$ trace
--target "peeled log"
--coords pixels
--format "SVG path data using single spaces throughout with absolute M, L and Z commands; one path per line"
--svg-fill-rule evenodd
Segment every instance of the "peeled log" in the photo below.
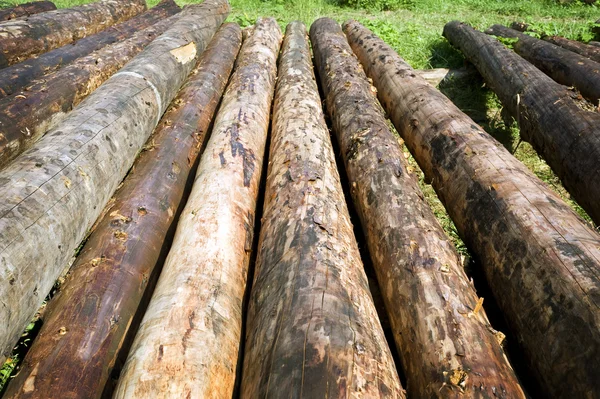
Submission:
M 100 397 L 122 347 L 149 281 L 155 276 L 164 242 L 180 206 L 188 178 L 202 147 L 214 113 L 230 74 L 241 43 L 241 30 L 237 24 L 225 24 L 215 35 L 196 68 L 175 99 L 121 187 L 111 201 L 104 217 L 99 220 L 63 284 L 59 293 L 52 301 L 44 317 L 42 328 L 22 364 L 18 374 L 9 385 L 5 398 L 87 398 Z M 34 381 L 33 389 L 28 385 L 28 381 Z M 107 324 L 107 318 L 115 322 Z
M 573 86 L 578 89 L 583 96 L 597 105 L 600 98 L 600 64 L 585 57 L 554 44 L 536 38 L 501 25 L 494 25 L 485 32 L 488 34 L 508 38 L 518 39 L 513 45 L 515 52 L 538 68 L 557 82 L 567 86 Z
M 27 17 L 31 15 L 49 11 L 56 10 L 57 8 L 55 4 L 50 1 L 36 1 L 34 2 L 24 3 L 16 6 L 4 9 L 0 9 L 0 21 L 5 21 L 22 17 Z
M 501 391 L 506 398 L 525 398 L 524 393 L 498 341 L 499 334 L 491 327 L 476 291 L 466 274 L 457 252 L 424 199 L 415 176 L 408 171 L 403 152 L 398 140 L 390 130 L 385 116 L 357 59 L 349 55 L 353 51 L 364 56 L 372 48 L 371 60 L 391 48 L 354 20 L 344 25 L 350 46 L 340 27 L 331 20 L 327 31 L 315 29 L 315 56 L 335 132 L 346 167 L 352 194 L 365 234 L 407 380 L 409 396 L 421 398 L 490 398 Z M 335 37 L 328 46 L 321 45 L 321 37 Z
M 416 75 L 413 69 L 388 47 L 377 47 L 370 54 L 364 44 L 357 47 L 359 59 L 376 86 L 381 101 L 404 140 L 448 211 L 465 243 L 480 260 L 491 289 L 499 305 L 548 397 L 594 397 L 600 390 L 600 235 L 577 216 L 574 211 L 500 144 L 478 126 L 448 99 Z M 468 42 L 478 49 L 491 49 L 471 37 Z M 503 66 L 510 68 L 513 64 L 511 58 L 505 56 Z
M 487 83 L 496 93 L 506 109 L 512 114 L 519 124 L 521 137 L 532 145 L 559 177 L 566 188 L 597 224 L 600 224 L 600 186 L 597 182 L 597 177 L 600 172 L 600 138 L 597 133 L 600 132 L 600 113 L 586 110 L 573 92 L 555 82 L 539 70 L 491 37 L 475 30 L 469 26 L 458 22 L 449 22 L 444 29 L 444 34 L 452 44 L 460 49 L 469 61 L 475 65 Z
M 23 89 L 35 79 L 52 72 L 79 58 L 101 49 L 106 46 L 127 39 L 139 30 L 144 29 L 181 10 L 173 0 L 164 0 L 155 7 L 127 21 L 109 28 L 99 33 L 89 36 L 78 41 L 50 51 L 32 59 L 27 60 L 0 70 L 0 98 L 10 95 Z
M 34 15 L 28 18 L 19 19 L 0 23 L 0 68 L 4 68 L 96 33 L 101 31 L 112 25 L 126 20 L 146 10 L 145 0 L 134 0 L 130 1 L 118 0 L 104 0 L 98 2 L 65 9 L 56 10 Z
M 57 125 L 66 118 L 69 112 L 110 77 L 124 66 L 150 43 L 168 29 L 181 17 L 177 14 L 134 34 L 131 38 L 107 47 L 75 61 L 58 71 L 32 83 L 25 91 L 0 99 L 0 170 L 20 154 L 31 146 L 49 130 Z
M 177 22 L 118 73 L 114 75 L 89 97 L 58 126 L 0 173 L 0 321 L 0 362 L 9 354 L 14 344 L 82 240 L 123 178 L 167 107 L 196 63 L 197 58 L 228 14 L 229 6 L 225 0 L 206 0 L 201 5 L 187 7 Z
M 254 280 L 249 305 L 241 398 L 284 398 L 293 397 L 322 398 L 333 397 L 405 398 L 404 393 L 372 299 L 344 196 L 313 70 L 305 25 L 293 21 L 287 29 L 279 64 L 279 71 L 274 105 L 272 135 L 263 220 Z
M 544 36 L 542 39 L 556 45 L 573 52 L 581 55 L 596 62 L 600 62 L 600 48 L 573 40 L 570 40 L 563 37 L 557 36 Z
M 209 142 L 200 162 L 192 191 L 179 220 L 171 249 L 119 380 L 114 398 L 232 398 L 242 330 L 242 305 L 252 247 L 255 212 L 276 74 L 276 63 L 282 34 L 275 20 L 270 18 L 258 20 L 253 34 L 243 45 L 233 74 L 219 109 Z

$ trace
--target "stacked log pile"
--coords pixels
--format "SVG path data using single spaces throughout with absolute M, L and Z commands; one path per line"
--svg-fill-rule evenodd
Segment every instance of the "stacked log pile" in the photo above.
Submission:
M 522 369 L 537 377 L 535 397 L 597 397 L 600 387 L 600 234 L 583 221 L 564 201 L 431 84 L 451 75 L 457 85 L 479 71 L 520 125 L 522 135 L 544 156 L 576 199 L 599 224 L 600 120 L 596 108 L 582 97 L 596 101 L 594 48 L 560 38 L 537 39 L 494 25 L 495 34 L 518 38 L 512 51 L 492 37 L 455 21 L 448 24 L 443 33 L 475 65 L 471 69 L 415 71 L 380 38 L 353 20 L 341 25 L 326 17 L 314 21 L 309 33 L 300 21 L 289 24 L 284 37 L 274 18 L 259 18 L 254 26 L 242 29 L 235 23 L 223 24 L 230 10 L 227 0 L 209 0 L 181 9 L 171 0 L 165 0 L 148 12 L 143 1 L 104 0 L 64 10 L 45 11 L 46 2 L 20 8 L 37 14 L 0 23 L 0 153 L 0 361 L 4 360 L 59 276 L 63 284 L 42 313 L 42 325 L 4 394 L 9 398 L 82 397 L 354 397 L 525 398 Z M 435 190 L 482 272 L 468 277 L 459 254 L 435 217 L 404 154 L 404 142 Z M 492 311 L 506 319 L 511 354 L 522 350 L 523 363 L 515 372 L 505 351 L 504 334 L 494 328 L 473 279 L 488 286 L 500 308 Z M 534 61 L 558 82 L 515 53 Z M 583 96 L 557 82 L 576 85 Z M 387 114 L 404 140 L 396 137 Z

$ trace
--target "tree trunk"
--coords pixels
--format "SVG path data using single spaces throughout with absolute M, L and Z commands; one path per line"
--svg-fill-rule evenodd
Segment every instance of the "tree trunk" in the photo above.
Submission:
M 500 37 L 518 39 L 513 45 L 515 52 L 534 65 L 557 82 L 567 86 L 573 86 L 578 89 L 583 96 L 597 105 L 600 98 L 600 64 L 580 55 L 568 50 L 501 25 L 494 25 L 485 32 Z
M 53 2 L 44 0 L 45 1 L 36 1 L 28 3 L 24 3 L 13 7 L 0 10 L 0 21 L 5 21 L 14 19 L 22 17 L 27 17 L 31 15 L 45 12 L 50 11 L 58 9 Z
M 588 213 L 596 223 L 600 225 L 600 185 L 596 183 L 596 177 L 600 172 L 600 140 L 594 132 L 598 132 L 600 128 L 600 116 L 594 109 L 592 113 L 585 108 L 586 103 L 578 100 L 573 92 L 558 84 L 493 38 L 457 22 L 450 22 L 444 29 L 444 34 L 450 42 L 461 50 L 469 61 L 475 65 L 487 83 L 496 93 L 506 109 L 514 116 L 520 126 L 521 137 L 532 144 L 562 181 L 565 187 Z
M 591 41 L 586 44 L 596 47 L 600 47 L 600 42 L 595 41 Z
M 4 68 L 96 33 L 101 31 L 112 25 L 127 20 L 147 9 L 144 0 L 125 1 L 121 0 L 105 0 L 66 9 L 62 9 L 34 15 L 28 18 L 4 22 L 0 24 L 0 68 Z
M 192 191 L 179 220 L 173 243 L 150 303 L 137 334 L 115 391 L 115 398 L 194 397 L 231 398 L 235 382 L 242 327 L 242 305 L 252 247 L 256 205 L 276 74 L 276 63 L 282 34 L 275 19 L 259 19 L 253 34 L 242 46 L 235 70 L 216 117 L 211 137 L 200 163 Z
M 576 213 L 500 144 L 479 127 L 444 96 L 417 76 L 412 69 L 388 47 L 378 47 L 370 53 L 365 43 L 357 48 L 362 64 L 378 89 L 379 98 L 414 156 L 446 207 L 465 243 L 480 260 L 491 289 L 548 397 L 592 397 L 600 391 L 600 282 L 598 278 L 600 263 L 600 235 L 579 218 Z M 463 26 L 451 24 L 446 27 L 446 37 L 456 38 L 453 29 Z M 486 50 L 491 48 L 470 37 L 469 45 Z M 510 57 L 503 57 L 505 68 L 513 65 Z
M 405 398 L 370 292 L 345 200 L 313 71 L 306 29 L 302 23 L 295 22 L 288 25 L 279 65 L 278 81 L 273 114 L 272 136 L 262 229 L 248 313 L 246 346 L 241 398 L 334 397 Z
M 188 7 L 177 22 L 118 73 L 114 75 L 89 97 L 59 125 L 33 147 L 0 173 L 0 308 L 0 362 L 7 355 L 80 243 L 127 172 L 141 148 L 194 65 L 197 58 L 229 12 L 229 6 L 225 0 L 207 0 L 198 6 Z
M 11 383 L 6 393 L 5 398 L 92 398 L 100 396 L 117 359 L 148 284 L 154 275 L 167 234 L 180 206 L 188 178 L 203 144 L 213 115 L 229 77 L 241 43 L 241 31 L 237 24 L 226 24 L 217 33 L 202 57 L 200 63 L 163 117 L 160 125 L 148 141 L 145 150 L 135 163 L 131 172 L 113 199 L 104 215 L 87 241 L 56 298 L 50 304 L 41 330 L 24 360 L 19 373 Z M 115 322 L 106 323 L 107 317 Z
M 0 99 L 0 169 L 6 166 L 16 157 L 31 146 L 49 130 L 65 119 L 70 111 L 111 76 L 124 66 L 146 46 L 170 27 L 180 18 L 178 14 L 134 34 L 131 38 L 107 47 L 77 60 L 65 67 L 41 80 L 33 82 L 24 92 Z
M 544 36 L 543 40 L 547 41 L 553 44 L 561 47 L 570 51 L 581 55 L 596 62 L 600 62 L 600 48 L 579 42 L 574 40 L 570 40 L 563 37 L 557 36 Z
M 79 58 L 101 49 L 106 46 L 127 39 L 139 30 L 144 29 L 158 22 L 164 18 L 178 13 L 180 9 L 173 0 L 164 0 L 155 7 L 127 21 L 109 28 L 101 32 L 43 54 L 38 57 L 21 62 L 4 69 L 0 70 L 0 98 L 10 95 L 23 89 L 34 80 L 50 73 Z
M 525 397 L 483 310 L 478 309 L 479 298 L 464 271 L 458 255 L 424 199 L 414 175 L 408 172 L 400 144 L 389 128 L 382 110 L 376 99 L 358 61 L 354 56 L 345 36 L 338 24 L 330 20 L 319 20 L 312 29 L 315 58 L 332 123 L 345 164 L 352 196 L 361 220 L 406 377 L 410 396 L 422 398 L 440 397 L 465 398 L 492 397 L 494 392 L 505 391 L 512 399 Z M 355 22 L 345 27 L 352 45 L 359 51 L 357 44 L 381 49 L 385 44 Z

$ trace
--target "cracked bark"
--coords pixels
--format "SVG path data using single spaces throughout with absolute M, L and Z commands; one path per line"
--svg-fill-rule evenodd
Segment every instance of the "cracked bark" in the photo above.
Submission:
M 23 18 L 0 23 L 0 69 L 9 66 L 104 30 L 108 27 L 131 18 L 147 9 L 144 0 L 125 1 L 121 0 L 104 0 L 99 2 L 37 14 L 27 18 Z
M 151 300 L 137 334 L 115 391 L 115 398 L 190 397 L 232 398 L 241 336 L 242 305 L 252 244 L 255 211 L 276 74 L 276 62 L 281 39 L 281 32 L 275 19 L 259 19 L 251 37 L 243 43 L 234 71 L 218 112 L 209 142 L 200 162 L 192 191 L 179 220 L 173 243 Z
M 22 364 L 19 374 L 10 382 L 5 398 L 40 398 L 44 397 L 85 398 L 99 397 L 108 379 L 148 284 L 160 264 L 160 255 L 168 232 L 177 214 L 189 176 L 206 138 L 209 125 L 233 67 L 241 42 L 241 30 L 237 24 L 224 24 L 217 33 L 204 53 L 198 65 L 169 108 L 121 187 L 110 201 L 103 218 L 99 220 L 64 282 L 59 293 L 48 306 L 42 328 Z M 119 322 L 112 326 L 105 321 L 108 317 Z
M 370 397 L 405 398 L 369 289 L 342 189 L 314 75 L 306 28 L 302 23 L 294 22 L 288 25 L 279 64 L 279 73 L 274 105 L 270 156 L 262 227 L 254 281 L 249 305 L 241 398 L 307 397 L 313 398 L 366 396 Z
M 14 19 L 22 17 L 27 17 L 36 14 L 49 11 L 56 10 L 57 8 L 53 2 L 49 1 L 35 1 L 33 2 L 25 3 L 12 7 L 0 10 L 0 21 L 5 21 Z
M 181 18 L 117 74 L 112 77 L 45 137 L 0 173 L 0 290 L 0 297 L 9 298 L 9 309 L 0 309 L 0 333 L 0 361 L 3 361 L 61 272 L 131 166 L 136 155 L 156 126 L 163 112 L 176 94 L 210 39 L 228 14 L 229 6 L 225 0 L 207 0 L 200 5 L 187 7 L 181 14 Z
M 365 46 L 370 40 L 355 48 L 367 73 L 374 81 L 381 102 L 426 176 L 432 183 L 466 244 L 480 260 L 491 289 L 502 311 L 548 397 L 594 397 L 600 390 L 600 279 L 600 235 L 590 227 L 563 201 L 500 144 L 478 126 L 448 99 L 416 75 L 413 69 L 387 46 L 378 46 L 371 52 Z M 511 60 L 505 56 L 503 66 Z M 481 43 L 471 39 L 474 46 Z M 372 57 L 376 49 L 378 57 Z

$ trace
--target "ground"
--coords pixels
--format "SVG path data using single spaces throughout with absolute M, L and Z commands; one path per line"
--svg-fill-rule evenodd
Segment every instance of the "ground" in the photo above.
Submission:
M 328 16 L 340 22 L 353 18 L 367 26 L 392 46 L 416 69 L 441 68 L 457 68 L 466 64 L 460 53 L 453 49 L 441 35 L 444 24 L 453 19 L 467 22 L 480 29 L 484 29 L 495 23 L 509 24 L 515 21 L 527 22 L 539 31 L 585 41 L 592 39 L 591 29 L 600 15 L 600 7 L 579 2 L 568 5 L 561 5 L 555 0 L 339 0 L 345 2 L 364 4 L 383 3 L 400 5 L 396 10 L 356 9 L 338 5 L 335 0 L 230 0 L 233 9 L 228 21 L 238 22 L 242 27 L 252 25 L 258 16 L 274 16 L 283 28 L 291 20 L 300 20 L 308 24 L 322 16 Z M 536 174 L 556 191 L 589 222 L 589 217 L 571 200 L 555 175 L 538 156 L 529 144 L 520 142 L 518 127 L 507 118 L 503 118 L 501 105 L 494 93 L 487 89 L 481 80 L 475 79 L 470 82 L 461 81 L 445 83 L 440 89 L 487 131 L 500 141 Z M 468 258 L 468 252 L 432 188 L 421 181 L 422 188 L 437 217 L 462 254 Z M 0 371 L 0 394 L 5 383 L 19 358 L 11 358 Z M 68 7 L 89 2 L 89 0 L 56 0 L 55 4 L 60 8 Z M 0 6 L 7 6 L 32 0 L 0 1 Z M 198 2 L 191 0 L 175 0 L 181 5 Z M 148 0 L 149 7 L 155 5 L 160 0 Z M 410 156 L 408 156 L 416 171 L 420 171 Z M 19 345 L 27 345 L 26 337 Z M 32 322 L 30 329 L 36 326 Z

